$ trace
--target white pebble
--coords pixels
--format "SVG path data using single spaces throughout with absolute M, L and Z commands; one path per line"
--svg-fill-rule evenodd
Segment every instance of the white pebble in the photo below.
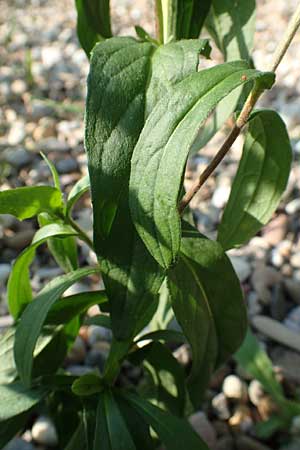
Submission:
M 32 437 L 37 443 L 48 446 L 56 446 L 58 442 L 57 434 L 54 425 L 50 419 L 46 417 L 39 417 L 32 427 Z
M 228 375 L 224 380 L 222 388 L 224 394 L 227 398 L 232 399 L 243 401 L 247 400 L 247 385 L 240 378 L 235 375 Z

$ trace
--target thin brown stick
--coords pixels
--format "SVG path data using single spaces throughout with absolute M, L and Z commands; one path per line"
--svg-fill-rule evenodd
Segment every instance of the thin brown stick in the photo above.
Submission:
M 194 197 L 206 181 L 211 175 L 224 158 L 229 151 L 239 135 L 241 131 L 246 124 L 253 109 L 257 101 L 263 92 L 256 83 L 254 87 L 249 95 L 237 120 L 233 128 L 223 144 L 215 156 L 199 177 L 198 181 L 192 187 L 183 197 L 178 207 L 178 210 L 181 215 Z M 298 6 L 290 21 L 286 32 L 282 40 L 279 44 L 274 54 L 269 70 L 276 72 L 275 71 L 282 60 L 288 48 L 300 25 L 300 1 Z

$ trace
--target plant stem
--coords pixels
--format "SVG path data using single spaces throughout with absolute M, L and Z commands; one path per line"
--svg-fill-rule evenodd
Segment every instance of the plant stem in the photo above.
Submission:
M 258 99 L 264 91 L 256 84 L 255 84 L 244 105 L 235 125 L 219 150 L 210 163 L 201 174 L 198 180 L 192 188 L 187 192 L 179 203 L 178 210 L 181 215 L 193 198 L 221 162 L 228 152 L 246 124 L 253 109 Z M 275 51 L 272 61 L 268 70 L 275 72 L 287 51 L 290 44 L 300 25 L 300 2 L 290 21 L 282 40 Z
M 92 241 L 81 227 L 76 223 L 72 217 L 68 217 L 67 221 L 77 232 L 78 233 L 78 237 L 83 241 L 93 250 L 94 250 L 93 243 Z

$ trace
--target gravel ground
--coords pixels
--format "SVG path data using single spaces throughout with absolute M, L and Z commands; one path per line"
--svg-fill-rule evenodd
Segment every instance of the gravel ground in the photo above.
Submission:
M 87 170 L 83 144 L 83 116 L 88 64 L 85 55 L 78 45 L 75 30 L 76 14 L 71 0 L 0 0 L 1 11 L 0 24 L 0 189 L 50 182 L 50 172 L 38 152 L 43 151 L 57 166 L 62 186 L 66 193 Z M 300 87 L 300 32 L 298 34 L 278 71 L 276 87 L 264 97 L 261 103 L 277 110 L 285 120 L 291 137 L 294 153 L 294 162 L 289 184 L 281 204 L 270 223 L 242 249 L 229 252 L 242 284 L 247 302 L 250 322 L 271 358 L 286 392 L 294 394 L 300 390 L 300 229 L 299 222 L 300 200 L 300 120 L 299 107 Z M 254 424 L 269 417 L 274 410 L 272 402 L 249 377 L 230 362 L 213 379 L 208 393 L 206 410 L 194 416 L 193 423 L 215 450 L 235 448 L 243 450 L 277 448 L 300 449 L 300 433 L 299 426 L 268 442 L 261 443 L 253 431 Z M 213 237 L 229 193 L 229 188 L 236 169 L 243 139 L 238 139 L 231 152 L 192 204 L 199 230 Z M 258 13 L 254 57 L 255 64 L 261 69 L 266 68 L 276 44 L 285 30 L 288 18 L 299 1 L 293 0 L 258 0 Z M 6 307 L 6 284 L 12 262 L 23 248 L 30 242 L 37 227 L 36 221 L 19 222 L 9 216 L 0 216 L 0 330 L 12 323 Z M 110 336 L 101 328 L 83 329 L 66 363 L 72 373 L 81 374 L 96 366 L 102 368 L 107 354 Z M 114 0 L 112 4 L 115 33 L 133 34 L 132 24 L 139 23 L 151 32 L 154 28 L 149 1 Z M 49 419 L 41 417 L 10 449 L 32 450 L 32 440 L 41 447 L 51 446 L 55 441 L 55 431 Z M 51 256 L 42 247 L 32 265 L 33 287 L 36 292 L 50 279 L 61 273 Z M 193 182 L 209 161 L 224 137 L 223 131 L 214 138 L 205 150 L 191 159 L 186 176 L 186 188 Z M 86 196 L 74 213 L 82 227 L 91 232 L 90 200 Z M 94 264 L 94 256 L 84 244 L 80 244 L 80 263 Z M 95 287 L 92 280 L 90 286 L 80 282 L 72 288 L 72 293 Z M 187 350 L 183 347 L 176 353 L 185 359 Z M 284 443 L 292 440 L 294 447 L 283 447 Z

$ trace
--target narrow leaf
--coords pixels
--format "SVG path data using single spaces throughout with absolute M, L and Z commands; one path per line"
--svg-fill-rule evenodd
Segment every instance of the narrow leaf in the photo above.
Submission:
M 177 204 L 182 185 L 184 171 L 189 151 L 199 127 L 222 98 L 247 81 L 263 78 L 272 84 L 275 75 L 248 69 L 244 62 L 234 62 L 217 66 L 191 75 L 175 86 L 171 95 L 165 95 L 150 115 L 144 127 L 133 153 L 130 181 L 130 205 L 132 217 L 137 231 L 151 254 L 163 268 L 168 268 L 176 261 L 180 247 L 181 231 L 181 223 Z
M 168 450 L 180 450 L 184 449 L 195 450 L 209 450 L 207 446 L 195 432 L 186 420 L 178 418 L 169 414 L 134 394 L 127 393 L 123 396 L 140 415 L 154 430 L 165 445 Z
M 139 337 L 136 341 L 136 342 L 140 342 L 148 340 L 157 341 L 170 342 L 174 342 L 181 343 L 185 341 L 184 335 L 180 332 L 172 330 L 156 330 L 158 331 L 151 332 L 143 335 Z
M 15 338 L 14 352 L 16 364 L 20 378 L 25 385 L 30 385 L 33 360 L 33 354 L 37 340 L 48 313 L 52 306 L 62 295 L 66 289 L 67 289 L 77 281 L 82 278 L 97 272 L 98 269 L 90 268 L 83 268 L 59 277 L 48 283 L 40 292 L 32 302 L 28 304 L 22 315 L 21 320 L 17 327 Z M 34 322 L 32 319 L 34 316 Z
M 108 38 L 112 37 L 110 19 L 110 0 L 75 0 L 77 11 L 77 30 L 78 38 L 82 47 L 86 53 L 88 58 L 95 44 L 104 38 Z
M 251 375 L 261 383 L 266 391 L 271 394 L 274 399 L 282 400 L 284 397 L 281 384 L 278 382 L 275 376 L 272 363 L 267 354 L 263 349 L 254 334 L 249 329 L 240 349 L 235 353 L 234 357 L 237 362 L 245 371 Z
M 211 375 L 216 368 L 227 360 L 230 355 L 234 353 L 242 342 L 246 332 L 247 317 L 242 293 L 238 279 L 230 262 L 220 245 L 198 234 L 198 237 L 182 238 L 181 252 L 178 264 L 170 270 L 168 276 L 173 308 L 177 319 L 192 348 L 193 362 L 188 384 L 191 400 L 196 408 L 200 405 Z
M 279 203 L 287 184 L 291 166 L 292 156 L 292 150 L 285 124 L 275 111 L 264 110 L 256 112 L 251 117 L 246 137 L 242 156 L 237 173 L 234 179 L 230 196 L 223 215 L 218 231 L 218 240 L 226 250 L 244 244 L 256 234 L 271 218 Z
M 33 217 L 42 212 L 47 212 L 53 215 L 62 216 L 63 212 L 63 205 L 61 193 L 58 189 L 48 186 L 38 186 L 34 187 L 22 187 L 0 192 L 0 214 L 10 214 L 21 220 Z
M 126 424 L 121 414 L 117 404 L 112 394 L 109 392 L 103 392 L 100 396 L 97 411 L 97 417 L 94 446 L 94 450 L 98 450 L 100 448 L 107 450 L 137 450 L 127 428 Z
M 202 27 L 210 9 L 211 4 L 213 0 L 178 0 L 177 24 L 176 31 L 176 39 L 183 39 L 198 38 L 200 34 Z
M 20 315 L 25 307 L 32 299 L 32 291 L 30 281 L 29 267 L 34 258 L 37 247 L 51 238 L 55 236 L 70 236 L 78 234 L 74 230 L 74 229 L 68 226 L 55 223 L 46 226 L 37 231 L 33 239 L 32 244 L 28 247 L 19 255 L 14 264 L 8 281 L 8 303 L 9 311 L 16 320 Z
M 66 215 L 70 215 L 75 204 L 79 199 L 82 195 L 83 195 L 89 190 L 90 186 L 89 175 L 86 175 L 78 181 L 73 187 L 70 192 L 68 196 L 66 210 Z
M 57 263 L 65 272 L 69 272 L 78 268 L 78 253 L 76 239 L 72 236 L 64 236 L 62 237 L 50 237 L 47 241 L 48 247 L 52 255 Z M 41 228 L 45 226 L 56 223 L 59 225 L 64 225 L 64 221 L 56 221 L 51 218 L 47 213 L 43 213 L 38 216 L 38 221 Z
M 107 298 L 104 291 L 89 291 L 91 292 L 86 292 L 75 294 L 71 296 L 64 297 L 55 302 L 48 314 L 46 322 L 53 324 L 63 324 L 68 322 L 76 316 L 85 312 L 89 308 L 94 305 L 99 304 L 97 305 L 107 302 Z
M 60 181 L 59 180 L 59 176 L 56 168 L 53 162 L 49 160 L 45 154 L 41 152 L 41 155 L 48 166 L 50 171 L 51 172 L 54 184 L 54 187 L 60 191 L 61 191 Z

